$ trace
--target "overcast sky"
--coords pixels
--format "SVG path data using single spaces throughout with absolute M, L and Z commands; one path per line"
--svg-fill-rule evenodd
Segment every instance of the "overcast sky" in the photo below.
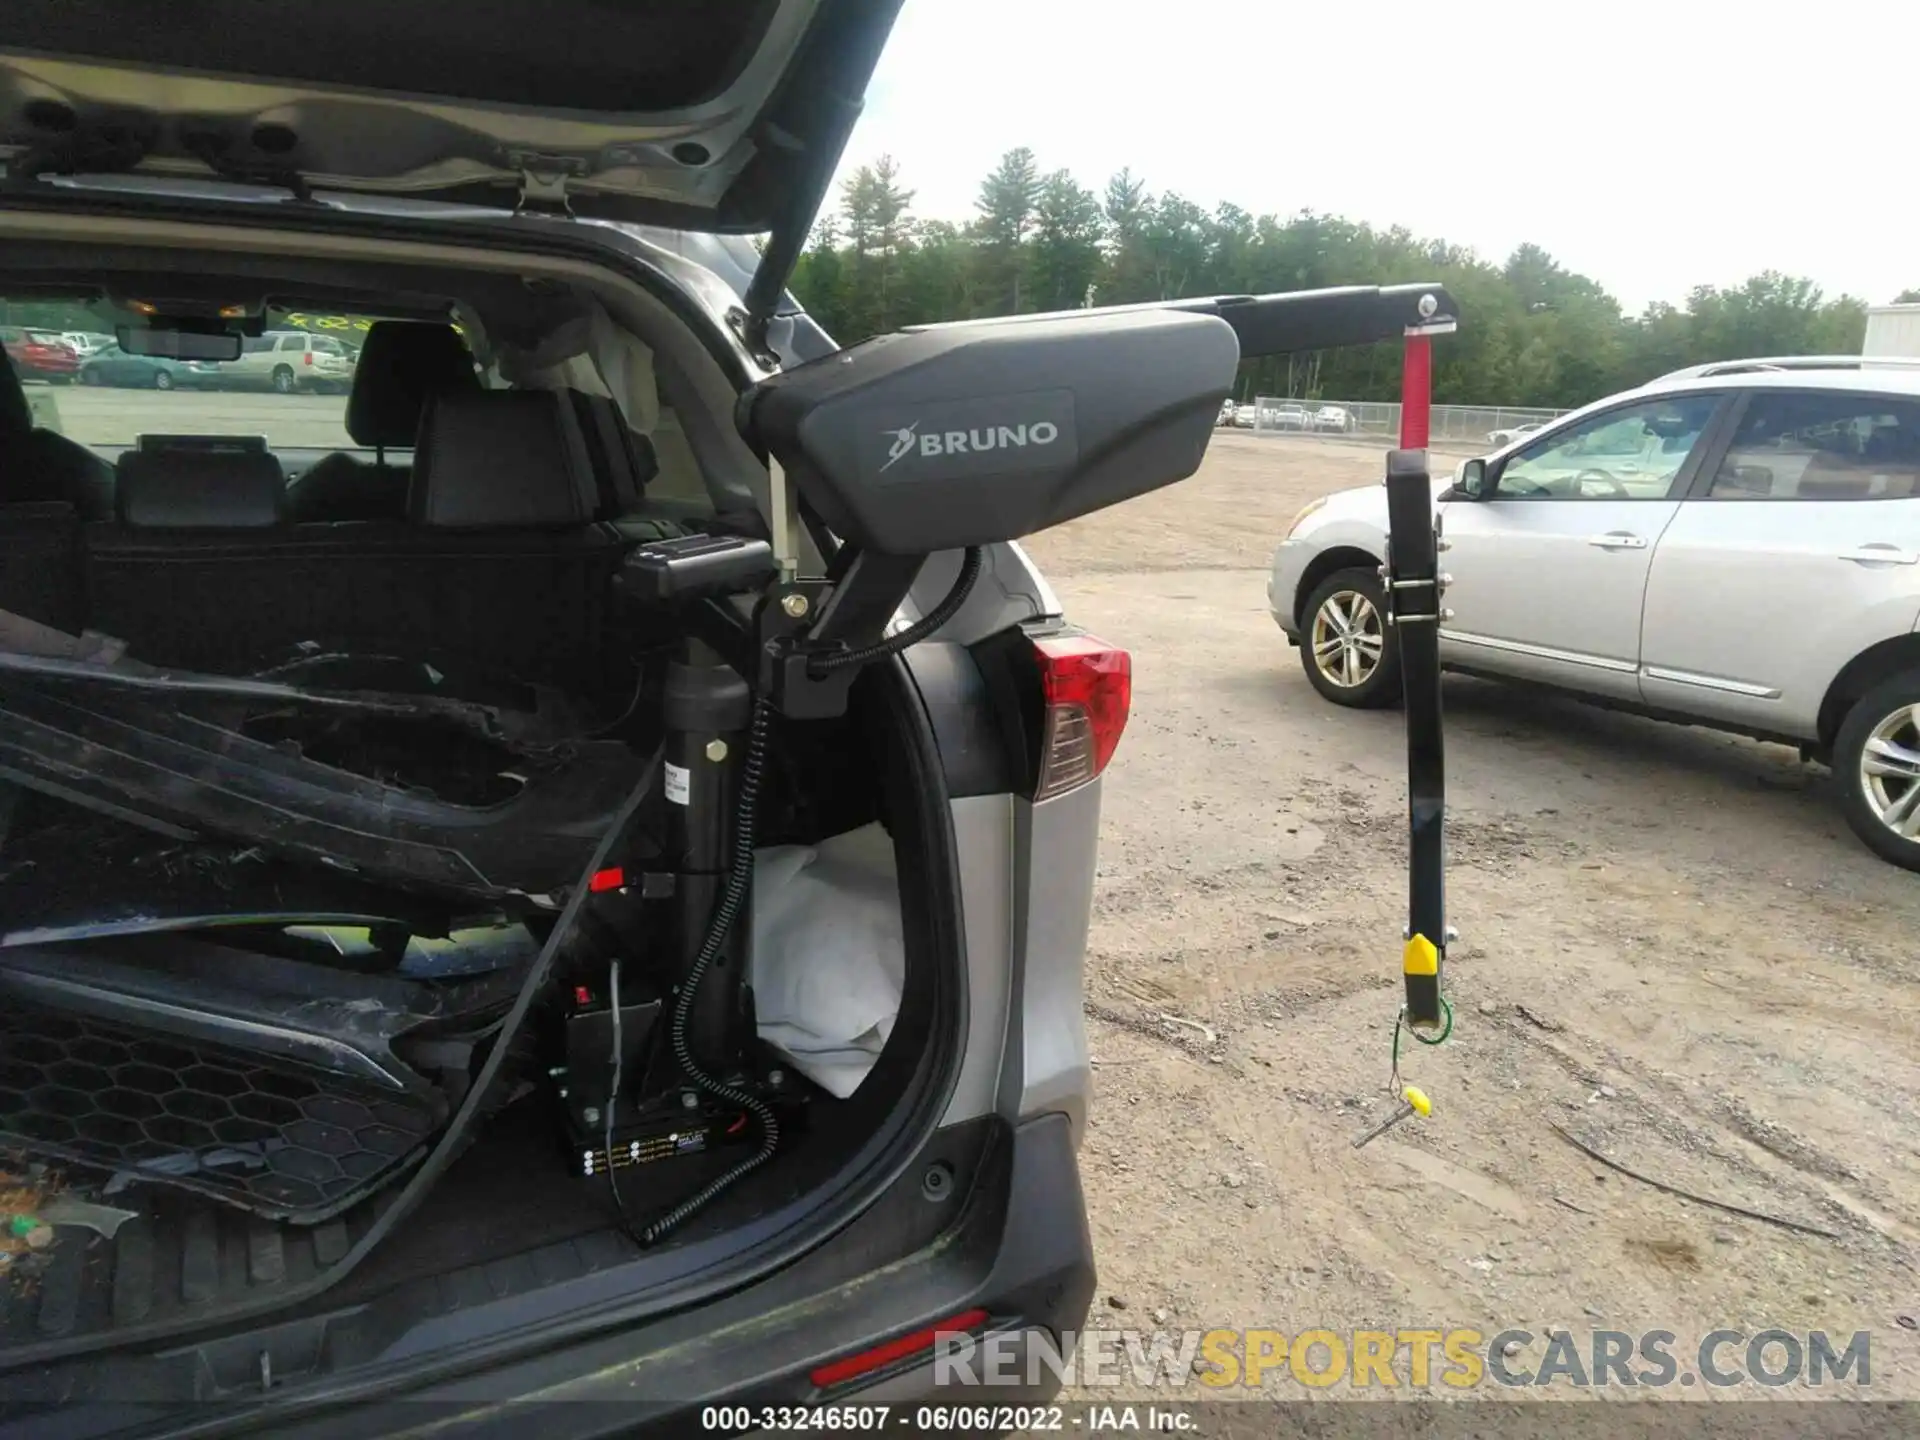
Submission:
M 1064 166 L 1097 191 L 1122 166 L 1207 208 L 1228 199 L 1255 213 L 1315 210 L 1466 244 L 1496 261 L 1527 240 L 1610 288 L 1630 310 L 1770 268 L 1813 277 L 1825 290 L 1883 303 L 1920 280 L 1920 0 L 1825 0 L 1815 3 L 1615 0 L 1543 6 L 1496 0 L 1351 0 L 1347 6 L 1239 0 L 907 0 L 848 151 L 847 169 L 890 151 L 901 163 L 921 218 L 969 219 L 978 181 L 1006 148 L 1031 145 L 1043 170 Z

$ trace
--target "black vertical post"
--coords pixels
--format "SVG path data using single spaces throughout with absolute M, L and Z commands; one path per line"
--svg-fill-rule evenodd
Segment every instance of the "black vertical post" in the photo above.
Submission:
M 664 705 L 665 734 L 662 779 L 667 805 L 666 855 L 677 875 L 676 893 L 679 939 L 678 983 L 683 983 L 707 936 L 734 855 L 738 785 L 753 702 L 746 681 L 701 642 L 689 639 L 667 672 Z M 734 1068 L 745 1039 L 739 1032 L 752 926 L 743 914 L 703 976 L 687 1021 L 687 1042 L 694 1060 L 708 1074 L 719 1078 Z
M 1409 913 L 1403 968 L 1407 1022 L 1415 1028 L 1437 1028 L 1442 1022 L 1441 979 L 1447 935 L 1444 881 L 1445 778 L 1438 631 L 1442 617 L 1438 530 L 1426 450 L 1395 450 L 1388 455 L 1386 480 L 1389 520 L 1388 600 L 1403 676 L 1410 820 Z

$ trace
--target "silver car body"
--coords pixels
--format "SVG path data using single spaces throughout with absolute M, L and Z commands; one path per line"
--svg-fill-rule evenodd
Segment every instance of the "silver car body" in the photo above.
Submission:
M 1496 449 L 1511 445 L 1536 433 L 1545 427 L 1546 422 L 1523 422 L 1507 428 L 1496 429 L 1488 433 L 1488 444 Z
M 221 378 L 225 383 L 238 387 L 274 388 L 277 373 L 290 377 L 285 383 L 296 389 L 307 390 L 322 386 L 344 387 L 352 381 L 354 363 L 342 344 L 336 337 L 316 335 L 300 330 L 269 331 L 244 341 L 241 356 L 221 364 Z
M 1812 472 L 1818 452 L 1778 439 L 1759 451 L 1740 449 L 1741 419 L 1790 406 L 1871 429 L 1876 405 L 1920 406 L 1920 368 L 1775 363 L 1753 367 L 1698 367 L 1579 409 L 1485 457 L 1492 495 L 1475 501 L 1457 495 L 1450 480 L 1435 478 L 1436 509 L 1445 536 L 1449 618 L 1442 632 L 1442 662 L 1452 668 L 1550 685 L 1738 731 L 1818 745 L 1831 738 L 1832 711 L 1822 708 L 1844 668 L 1875 646 L 1913 634 L 1920 619 L 1920 455 L 1873 460 L 1874 434 L 1861 443 L 1868 458 L 1837 476 Z M 1332 570 L 1381 562 L 1387 519 L 1384 486 L 1338 492 L 1303 512 L 1275 553 L 1267 594 L 1275 620 L 1297 644 L 1308 594 Z M 1699 420 L 1699 429 L 1665 439 L 1645 432 L 1634 417 L 1683 411 Z

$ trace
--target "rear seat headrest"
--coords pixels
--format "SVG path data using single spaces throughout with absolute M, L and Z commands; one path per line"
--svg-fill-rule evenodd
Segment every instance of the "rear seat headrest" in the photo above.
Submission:
M 0 347 L 0 436 L 9 439 L 26 436 L 35 428 L 30 402 L 9 356 Z
M 402 450 L 414 445 L 427 399 L 440 392 L 477 392 L 481 388 L 472 356 L 462 337 L 448 324 L 380 320 L 370 326 L 355 366 L 354 377 L 344 416 L 344 427 L 358 446 Z
M 243 441 L 230 446 L 200 444 L 175 449 L 145 446 L 126 452 L 118 461 L 117 512 L 122 523 L 149 528 L 248 528 L 273 526 L 282 519 L 286 493 L 285 475 L 277 458 Z
M 615 400 L 571 390 L 567 393 L 587 442 L 601 492 L 602 507 L 609 518 L 632 512 L 642 500 L 647 486 L 657 475 L 658 463 L 650 438 L 630 429 Z
M 599 501 L 591 463 L 572 405 L 560 394 L 542 391 L 481 391 L 470 394 L 442 394 L 429 400 L 417 443 L 409 495 L 409 513 L 418 524 L 460 528 L 561 527 L 588 524 L 593 518 Z

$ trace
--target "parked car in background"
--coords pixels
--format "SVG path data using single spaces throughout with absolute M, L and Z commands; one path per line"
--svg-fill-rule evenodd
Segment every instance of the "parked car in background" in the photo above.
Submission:
M 93 332 L 68 331 L 62 333 L 61 338 L 83 361 L 106 347 L 117 343 L 113 335 Z
M 1256 427 L 1256 408 L 1248 403 L 1234 407 L 1232 425 L 1236 428 L 1242 428 L 1251 429 Z
M 1232 426 L 1236 424 L 1239 406 L 1230 398 L 1222 402 L 1221 408 L 1216 420 L 1216 426 Z
M 1542 429 L 1547 422 L 1541 421 L 1528 421 L 1513 426 L 1494 429 L 1488 433 L 1488 443 L 1497 449 L 1511 444 Z
M 52 332 L 8 327 L 0 330 L 0 343 L 4 343 L 7 356 L 22 379 L 39 379 L 55 384 L 66 384 L 72 381 L 79 367 L 79 356 L 59 335 Z
M 117 342 L 110 342 L 80 362 L 77 379 L 81 385 L 168 390 L 179 388 L 214 388 L 220 381 L 220 364 L 207 361 L 184 361 L 166 357 L 134 355 L 123 351 Z
M 280 394 L 309 393 L 343 393 L 351 387 L 355 366 L 347 347 L 334 336 L 284 329 L 244 339 L 240 357 L 220 365 L 220 384 L 233 388 L 268 389 Z
M 1920 369 L 1857 367 L 1683 371 L 1550 422 L 1434 484 L 1449 576 L 1441 656 L 1447 669 L 1548 686 L 1615 707 L 1790 744 L 1834 769 L 1848 823 L 1883 858 L 1920 871 Z M 1321 695 L 1359 708 L 1395 703 L 1400 689 L 1398 658 L 1384 624 L 1385 489 L 1375 485 L 1318 499 L 1298 514 L 1275 554 L 1268 591 L 1271 610 Z
M 1348 433 L 1356 428 L 1356 423 L 1351 413 L 1343 407 L 1334 405 L 1323 405 L 1312 414 L 1311 421 L 1311 428 L 1316 431 L 1322 431 L 1338 433 Z

